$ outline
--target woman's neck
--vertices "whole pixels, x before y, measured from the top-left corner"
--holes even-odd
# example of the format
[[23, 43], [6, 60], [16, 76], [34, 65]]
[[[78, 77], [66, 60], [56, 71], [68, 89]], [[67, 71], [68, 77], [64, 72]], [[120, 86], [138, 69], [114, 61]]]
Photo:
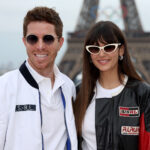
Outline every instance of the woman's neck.
[[[99, 82], [103, 88], [110, 89], [112, 89], [118, 87], [120, 84], [121, 86], [121, 83], [117, 72], [111, 72], [111, 74], [106, 72], [102, 72], [100, 73]], [[124, 75], [122, 73], [121, 77], [122, 81], [124, 79]]]

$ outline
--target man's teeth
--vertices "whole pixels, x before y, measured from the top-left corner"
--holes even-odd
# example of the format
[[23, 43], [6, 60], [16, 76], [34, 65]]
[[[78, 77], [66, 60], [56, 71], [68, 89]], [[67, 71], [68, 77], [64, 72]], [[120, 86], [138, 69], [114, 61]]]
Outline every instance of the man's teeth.
[[46, 54], [44, 55], [38, 55], [40, 54], [36, 55], [37, 57], [42, 58], [48, 56]]

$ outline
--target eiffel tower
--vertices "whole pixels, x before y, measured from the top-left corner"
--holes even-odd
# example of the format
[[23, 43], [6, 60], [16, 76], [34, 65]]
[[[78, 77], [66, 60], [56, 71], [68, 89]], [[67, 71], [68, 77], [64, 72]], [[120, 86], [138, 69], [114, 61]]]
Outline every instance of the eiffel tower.
[[[129, 51], [131, 55], [132, 59], [132, 60], [137, 71], [141, 75], [143, 79], [150, 83], [150, 32], [144, 32], [142, 26], [138, 13], [136, 5], [134, 0], [120, 0], [121, 7], [120, 5], [120, 7], [122, 11], [122, 17], [124, 24], [125, 28], [123, 32], [124, 32], [127, 38]], [[82, 53], [84, 40], [87, 30], [96, 22], [98, 9], [99, 1], [100, 0], [84, 0], [83, 3], [79, 18], [74, 32], [70, 33], [68, 33], [68, 47], [66, 52], [62, 60], [61, 61], [59, 66], [60, 70], [66, 74], [75, 81], [77, 77], [77, 75], [81, 73], [82, 65]]]

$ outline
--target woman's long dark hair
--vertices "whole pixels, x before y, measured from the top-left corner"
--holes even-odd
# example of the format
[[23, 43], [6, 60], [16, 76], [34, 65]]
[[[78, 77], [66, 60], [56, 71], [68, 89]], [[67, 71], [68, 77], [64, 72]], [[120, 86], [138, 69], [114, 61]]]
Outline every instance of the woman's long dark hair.
[[85, 46], [88, 45], [92, 45], [96, 43], [102, 42], [103, 44], [104, 40], [107, 43], [121, 43], [121, 46], [125, 47], [124, 48], [124, 57], [122, 61], [118, 61], [118, 74], [120, 82], [123, 83], [121, 76], [121, 74], [125, 74], [130, 78], [138, 80], [142, 80], [138, 74], [137, 74], [133, 65], [131, 61], [127, 47], [127, 43], [122, 31], [113, 23], [109, 21], [101, 21], [97, 23], [89, 30], [84, 43], [83, 56], [83, 67], [82, 78], [82, 82], [79, 93], [78, 92], [77, 98], [75, 102], [75, 106], [74, 108], [76, 124], [78, 136], [81, 136], [82, 128], [82, 124], [85, 114], [86, 110], [92, 99], [95, 85], [100, 75], [100, 71], [91, 63], [91, 59], [90, 54], [86, 51]]

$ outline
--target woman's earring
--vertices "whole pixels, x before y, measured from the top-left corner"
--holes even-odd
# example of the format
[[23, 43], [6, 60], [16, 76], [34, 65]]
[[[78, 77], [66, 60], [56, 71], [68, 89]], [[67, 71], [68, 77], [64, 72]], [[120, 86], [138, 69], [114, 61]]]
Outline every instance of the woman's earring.
[[123, 60], [123, 56], [119, 56], [119, 59], [120, 61]]

